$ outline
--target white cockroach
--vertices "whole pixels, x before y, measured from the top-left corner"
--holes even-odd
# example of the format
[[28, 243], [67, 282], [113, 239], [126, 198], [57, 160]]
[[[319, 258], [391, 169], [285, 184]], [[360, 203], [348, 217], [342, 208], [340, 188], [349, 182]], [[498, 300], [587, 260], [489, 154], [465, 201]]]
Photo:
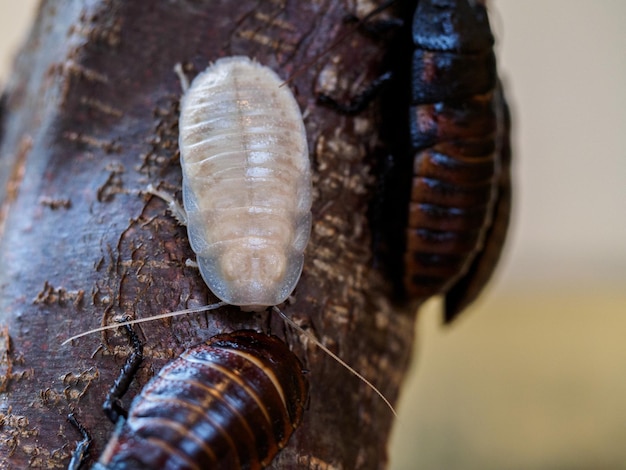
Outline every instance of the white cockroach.
[[184, 91], [179, 122], [179, 142], [183, 180], [183, 209], [170, 194], [149, 187], [148, 192], [166, 200], [175, 216], [187, 226], [190, 244], [197, 257], [197, 264], [205, 283], [221, 301], [211, 305], [108, 325], [73, 336], [62, 344], [98, 331], [156, 319], [215, 309], [228, 304], [238, 306], [244, 310], [263, 310], [271, 306], [288, 323], [311, 340], [376, 392], [395, 414], [393, 407], [376, 387], [276, 307], [287, 299], [294, 289], [302, 272], [305, 248], [310, 237], [312, 193], [311, 170], [305, 129], [300, 109], [291, 91], [274, 71], [243, 56], [221, 58], [197, 76], [189, 86], [181, 68], [176, 66]]
[[183, 176], [183, 200], [190, 244], [196, 255], [201, 275], [212, 292], [224, 302], [250, 310], [261, 309], [282, 303], [294, 290], [302, 271], [305, 248], [310, 235], [312, 186], [310, 165], [305, 128], [299, 106], [289, 88], [279, 86], [284, 82], [271, 69], [241, 56], [220, 59], [196, 77], [182, 98], [179, 125], [179, 143]]

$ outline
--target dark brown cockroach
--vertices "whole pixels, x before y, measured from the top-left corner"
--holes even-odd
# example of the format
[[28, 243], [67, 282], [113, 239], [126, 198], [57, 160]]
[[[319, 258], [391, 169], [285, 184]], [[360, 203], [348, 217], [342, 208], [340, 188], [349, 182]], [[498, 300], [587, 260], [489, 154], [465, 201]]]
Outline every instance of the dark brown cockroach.
[[504, 241], [510, 212], [510, 195], [508, 130], [506, 105], [498, 82], [492, 36], [484, 4], [467, 0], [433, 0], [417, 2], [412, 25], [411, 98], [409, 111], [410, 151], [413, 169], [410, 185], [410, 201], [406, 228], [404, 286], [409, 296], [424, 298], [441, 293], [446, 293], [446, 320], [450, 321], [477, 296], [488, 280], [497, 261]]
[[[138, 365], [137, 358], [130, 358], [105, 403], [105, 411], [117, 421], [116, 431], [93, 469], [259, 469], [267, 466], [288, 441], [301, 420], [308, 390], [301, 363], [282, 340], [275, 337], [247, 330], [213, 336], [209, 341], [188, 349], [178, 358], [164, 367], [143, 389], [133, 401], [127, 414], [118, 408], [111, 413], [112, 406], [126, 390]], [[138, 341], [132, 332], [134, 344]]]
[[411, 1], [391, 0], [374, 11], [395, 5], [402, 16], [412, 15], [413, 22], [400, 28], [390, 49], [388, 64], [392, 70], [382, 76], [350, 105], [340, 105], [323, 95], [321, 101], [347, 113], [359, 112], [373, 95], [376, 87], [382, 87], [383, 134], [392, 154], [391, 167], [382, 172], [383, 200], [373, 212], [375, 239], [379, 241], [376, 248], [388, 261], [390, 275], [408, 298], [423, 301], [435, 294], [446, 294], [445, 320], [450, 321], [478, 296], [496, 266], [507, 232], [511, 201], [509, 128], [510, 124], [507, 106], [497, 76], [495, 56], [493, 50], [494, 39], [489, 26], [485, 2], [466, 0], [429, 0]]

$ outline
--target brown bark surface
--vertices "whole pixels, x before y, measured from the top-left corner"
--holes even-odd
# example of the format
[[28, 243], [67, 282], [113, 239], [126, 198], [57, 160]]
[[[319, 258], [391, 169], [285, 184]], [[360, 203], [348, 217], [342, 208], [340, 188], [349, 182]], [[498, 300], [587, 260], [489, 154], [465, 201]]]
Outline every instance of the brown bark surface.
[[[92, 456], [98, 456], [114, 428], [101, 411], [101, 404], [130, 350], [125, 336], [116, 331], [85, 337], [63, 348], [60, 343], [73, 334], [111, 322], [118, 316], [144, 317], [215, 301], [196, 270], [184, 265], [193, 255], [184, 229], [167, 213], [165, 203], [140, 193], [150, 183], [180, 195], [181, 175], [177, 151], [177, 126], [180, 85], [172, 67], [180, 61], [192, 77], [220, 56], [249, 55], [287, 77], [312, 60], [349, 27], [343, 20], [347, 13], [361, 14], [374, 6], [371, 1], [333, 0], [187, 0], [150, 2], [135, 0], [48, 0], [43, 3], [27, 44], [19, 57], [3, 101], [0, 152], [0, 454], [0, 468], [65, 468], [79, 435], [65, 420], [72, 410], [93, 436]], [[391, 307], [388, 284], [374, 267], [367, 210], [376, 185], [373, 172], [378, 142], [375, 106], [352, 118], [316, 105], [315, 96], [321, 91], [350, 97], [380, 74], [385, 41], [354, 33], [333, 50], [308, 66], [289, 84], [304, 112], [314, 173], [313, 229], [302, 277], [286, 312], [372, 381], [394, 403], [412, 350], [414, 316]], [[302, 424], [271, 468], [368, 469], [385, 468], [387, 440], [394, 416], [371, 390], [273, 315], [244, 313], [233, 307], [207, 313], [146, 323], [136, 328], [145, 345], [146, 359], [125, 400], [126, 404], [158, 369], [185, 349], [216, 334], [244, 328], [270, 331], [286, 339], [309, 371], [310, 401]]]

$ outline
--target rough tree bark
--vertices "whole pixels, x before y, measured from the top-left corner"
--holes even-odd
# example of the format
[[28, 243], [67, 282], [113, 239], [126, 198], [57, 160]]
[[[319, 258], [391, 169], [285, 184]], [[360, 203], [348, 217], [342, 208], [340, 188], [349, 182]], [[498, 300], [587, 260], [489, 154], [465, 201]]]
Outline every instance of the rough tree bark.
[[[184, 265], [192, 255], [184, 230], [167, 214], [163, 202], [140, 193], [150, 182], [172, 192], [180, 190], [181, 176], [177, 151], [177, 123], [180, 86], [172, 68], [181, 61], [192, 75], [220, 56], [249, 55], [287, 77], [309, 62], [349, 27], [344, 20], [346, 13], [362, 14], [376, 5], [368, 0], [188, 0], [149, 2], [134, 0], [45, 0], [42, 5], [30, 37], [18, 60], [2, 104], [0, 179], [2, 210], [0, 217], [0, 465], [4, 468], [63, 468], [80, 436], [65, 420], [72, 410], [94, 437], [92, 456], [98, 456], [114, 427], [100, 411], [103, 399], [130, 350], [124, 335], [117, 332], [91, 336], [61, 347], [69, 335], [112, 322], [117, 315], [142, 317], [215, 301], [195, 270]], [[372, 170], [378, 142], [375, 106], [353, 119], [316, 105], [315, 96], [321, 89], [343, 97], [354, 94], [379, 74], [385, 41], [354, 33], [325, 56], [306, 67], [290, 84], [303, 110], [315, 175], [314, 223], [303, 275], [295, 292], [296, 302], [286, 307], [287, 314], [315, 333], [327, 345], [377, 385], [394, 403], [412, 350], [414, 318], [406, 309], [391, 308], [389, 284], [374, 267], [367, 210], [375, 185]], [[271, 468], [385, 468], [387, 440], [393, 416], [380, 399], [347, 371], [269, 314], [242, 313], [235, 307], [209, 313], [144, 324], [137, 328], [145, 344], [146, 360], [127, 397], [126, 403], [155, 372], [185, 349], [218, 333], [247, 328], [270, 330], [287, 340], [309, 371], [310, 399], [303, 423]]]

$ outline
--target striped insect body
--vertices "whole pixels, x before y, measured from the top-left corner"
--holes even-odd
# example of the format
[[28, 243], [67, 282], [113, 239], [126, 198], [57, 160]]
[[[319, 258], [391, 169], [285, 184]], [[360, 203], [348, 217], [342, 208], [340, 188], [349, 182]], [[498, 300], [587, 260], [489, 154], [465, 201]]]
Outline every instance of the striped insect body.
[[[488, 281], [498, 261], [506, 236], [510, 214], [511, 195], [508, 109], [497, 75], [494, 42], [484, 1], [460, 0], [425, 0], [401, 2], [389, 0], [365, 16], [360, 22], [368, 21], [376, 14], [394, 4], [402, 15], [413, 15], [409, 29], [404, 22], [391, 45], [387, 62], [393, 68], [382, 75], [349, 104], [339, 103], [329, 96], [321, 95], [318, 101], [346, 114], [354, 114], [363, 110], [379, 90], [383, 91], [381, 135], [388, 144], [389, 155], [379, 166], [380, 200], [375, 202], [372, 209], [374, 249], [379, 260], [386, 260], [387, 271], [404, 297], [421, 302], [436, 294], [446, 294], [445, 320], [450, 321], [475, 299]], [[382, 20], [376, 29], [382, 31], [398, 25], [397, 21]], [[407, 108], [406, 114], [397, 113], [403, 106]]]
[[[475, 275], [473, 265], [488, 244], [496, 241], [488, 236], [493, 220], [494, 209], [504, 189], [499, 185], [504, 169], [502, 165], [502, 149], [508, 136], [503, 130], [503, 115], [505, 104], [498, 83], [492, 35], [484, 5], [466, 0], [432, 0], [417, 2], [412, 25], [413, 48], [411, 66], [409, 121], [410, 138], [409, 147], [412, 157], [409, 203], [404, 244], [404, 287], [410, 297], [425, 299], [435, 294], [455, 291], [446, 310], [446, 319], [451, 321], [468, 302], [463, 286]], [[479, 286], [473, 285], [472, 301], [488, 280], [487, 275]], [[509, 211], [500, 211], [497, 216], [506, 220], [495, 222], [506, 227]], [[503, 233], [496, 247], [489, 247], [493, 254], [500, 252], [504, 239]], [[491, 256], [489, 261], [495, 266], [498, 256]]]
[[511, 122], [509, 109], [503, 95], [502, 87], [500, 85], [497, 100], [501, 107], [502, 121], [502, 126], [499, 126], [499, 148], [497, 152], [500, 156], [500, 169], [497, 184], [497, 195], [496, 204], [493, 211], [492, 222], [485, 236], [484, 247], [474, 259], [467, 272], [446, 294], [446, 318], [450, 320], [475, 300], [491, 277], [497, 265], [502, 252], [508, 230], [510, 219], [512, 197], [511, 176], [511, 151], [510, 140]]
[[164, 367], [142, 390], [132, 403], [126, 419], [120, 418], [114, 435], [94, 468], [102, 470], [138, 468], [201, 469], [259, 469], [267, 466], [287, 442], [301, 421], [308, 390], [301, 363], [279, 338], [245, 330], [216, 336], [206, 342], [189, 349], [178, 358]]
[[282, 81], [272, 70], [245, 57], [228, 57], [217, 61], [196, 77], [182, 98], [179, 128], [179, 142], [183, 175], [183, 198], [191, 247], [195, 252], [202, 277], [215, 295], [225, 302], [250, 310], [261, 309], [282, 303], [291, 293], [299, 279], [303, 265], [303, 253], [309, 238], [311, 223], [311, 174], [306, 135], [299, 107], [288, 87], [280, 87]]

